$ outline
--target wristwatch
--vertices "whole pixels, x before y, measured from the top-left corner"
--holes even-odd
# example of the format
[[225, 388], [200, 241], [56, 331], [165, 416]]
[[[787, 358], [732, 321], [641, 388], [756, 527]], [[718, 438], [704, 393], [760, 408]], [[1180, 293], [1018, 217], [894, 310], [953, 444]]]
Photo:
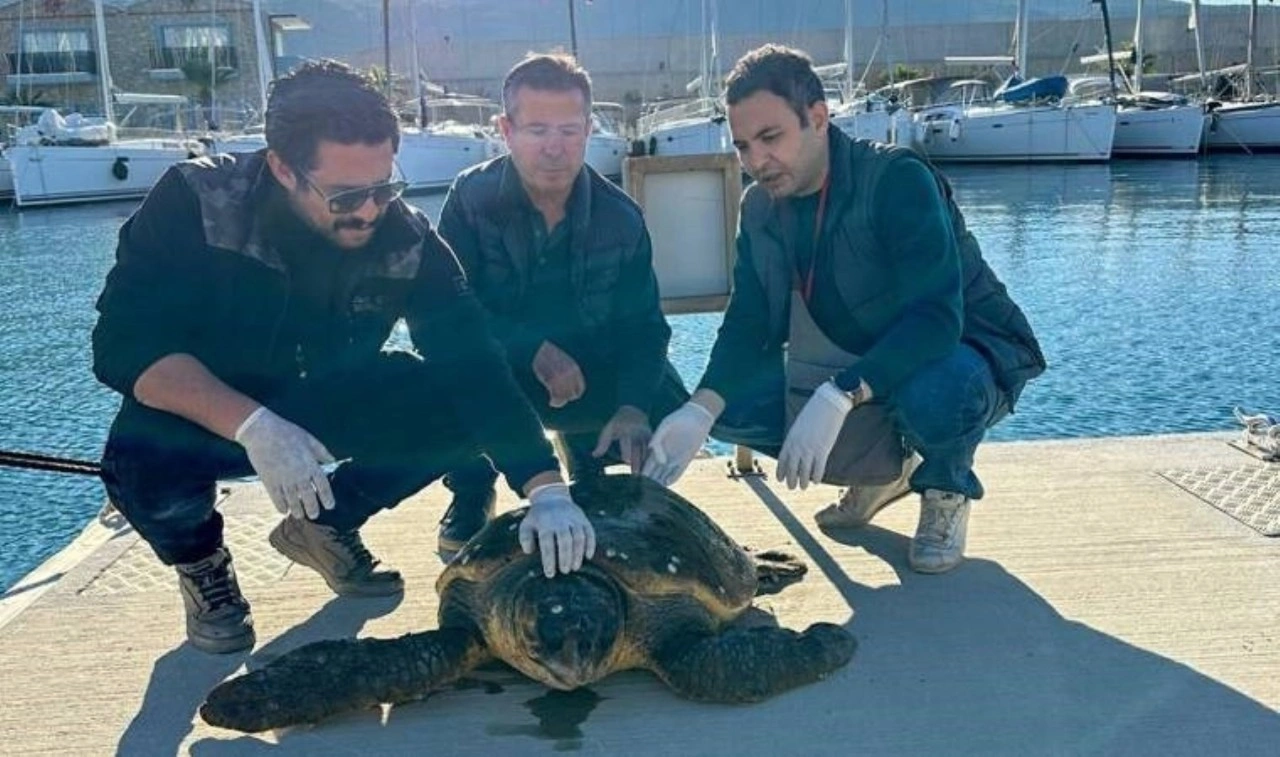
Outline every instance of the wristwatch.
[[856, 387], [851, 390], [845, 390], [839, 386], [834, 378], [829, 381], [835, 388], [850, 399], [854, 407], [866, 402], [870, 397], [869, 387], [860, 378]]

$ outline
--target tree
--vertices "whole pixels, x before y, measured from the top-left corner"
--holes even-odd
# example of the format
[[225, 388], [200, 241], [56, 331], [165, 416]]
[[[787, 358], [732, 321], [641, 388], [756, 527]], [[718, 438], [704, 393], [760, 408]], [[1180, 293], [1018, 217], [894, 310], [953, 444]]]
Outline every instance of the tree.
[[211, 60], [208, 48], [194, 48], [192, 53], [179, 62], [178, 68], [186, 81], [192, 88], [202, 111], [207, 127], [212, 130], [218, 129], [213, 106], [214, 89], [218, 86], [237, 77], [238, 72], [231, 67], [218, 66]]

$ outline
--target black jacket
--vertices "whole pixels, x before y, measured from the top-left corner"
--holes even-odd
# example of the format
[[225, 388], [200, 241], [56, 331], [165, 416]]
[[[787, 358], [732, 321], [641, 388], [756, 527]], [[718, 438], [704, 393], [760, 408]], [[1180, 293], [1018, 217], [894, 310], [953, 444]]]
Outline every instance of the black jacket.
[[[651, 243], [640, 209], [626, 194], [586, 165], [576, 180], [564, 223], [570, 224], [570, 285], [575, 299], [562, 305], [584, 328], [577, 345], [589, 345], [598, 360], [614, 366], [618, 405], [627, 404], [649, 411], [666, 366], [666, 354], [671, 331], [661, 312], [657, 282], [652, 267]], [[456, 178], [442, 209], [439, 232], [455, 251], [488, 312], [495, 333], [506, 348], [513, 365], [528, 366], [545, 335], [536, 333], [527, 317], [533, 308], [528, 291], [533, 244], [533, 209], [509, 155], [466, 170]], [[582, 354], [575, 355], [575, 345], [557, 344], [582, 364]]]
[[[279, 248], [269, 212], [283, 206], [282, 190], [270, 175], [262, 153], [188, 160], [168, 170], [120, 232], [116, 259], [97, 304], [100, 316], [93, 333], [94, 372], [101, 381], [126, 397], [120, 413], [134, 412], [133, 386], [144, 371], [163, 356], [182, 352], [196, 357], [220, 380], [263, 403], [305, 371], [318, 371], [377, 355], [400, 317], [406, 319], [414, 345], [446, 386], [458, 387], [450, 401], [515, 489], [537, 473], [558, 468], [538, 420], [512, 377], [482, 309], [453, 254], [430, 227], [423, 213], [400, 201], [393, 203], [368, 247], [338, 256], [324, 307], [316, 309], [305, 335], [285, 327], [291, 290], [288, 260], [315, 252]], [[308, 244], [323, 243], [317, 235]]]

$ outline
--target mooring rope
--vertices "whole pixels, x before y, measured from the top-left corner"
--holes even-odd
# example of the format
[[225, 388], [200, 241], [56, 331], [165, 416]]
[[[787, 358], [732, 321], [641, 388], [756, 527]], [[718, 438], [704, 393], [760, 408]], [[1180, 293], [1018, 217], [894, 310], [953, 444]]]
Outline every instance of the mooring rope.
[[5, 450], [0, 450], [0, 466], [5, 466], [62, 473], [97, 476], [101, 476], [101, 468], [99, 463], [30, 453]]

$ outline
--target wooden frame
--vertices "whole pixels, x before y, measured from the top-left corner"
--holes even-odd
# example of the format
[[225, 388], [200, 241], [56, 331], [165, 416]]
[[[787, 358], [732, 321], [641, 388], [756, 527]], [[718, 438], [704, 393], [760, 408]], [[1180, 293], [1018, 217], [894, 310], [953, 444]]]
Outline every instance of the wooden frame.
[[[667, 315], [722, 311], [726, 305], [731, 286], [735, 252], [734, 244], [742, 185], [740, 164], [734, 154], [723, 153], [686, 156], [650, 156], [626, 158], [623, 169], [624, 189], [643, 208], [654, 247], [654, 266], [663, 295], [662, 308]], [[694, 238], [705, 230], [707, 203], [717, 205], [718, 229], [711, 231], [711, 247], [702, 258], [690, 259], [685, 246], [674, 237], [688, 235], [692, 229]], [[691, 268], [700, 280], [692, 283], [685, 279]], [[707, 248], [699, 242], [694, 252]], [[686, 192], [693, 202], [684, 201]]]

